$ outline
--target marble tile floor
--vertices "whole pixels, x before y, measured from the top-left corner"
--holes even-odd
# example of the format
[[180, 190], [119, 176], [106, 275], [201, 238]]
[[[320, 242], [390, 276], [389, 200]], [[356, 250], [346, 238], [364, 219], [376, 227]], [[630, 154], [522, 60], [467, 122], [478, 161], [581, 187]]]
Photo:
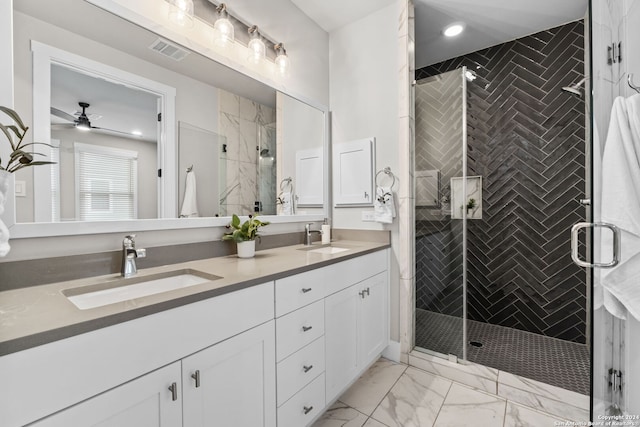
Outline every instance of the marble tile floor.
[[[500, 390], [501, 382], [496, 379], [495, 393], [487, 392], [414, 367], [396, 363], [381, 358], [314, 423], [312, 427], [451, 427], [460, 426], [497, 427], [554, 427], [565, 421], [579, 422], [588, 420], [588, 397], [564, 390], [558, 390], [548, 385], [510, 375], [505, 376], [505, 386], [514, 390]], [[552, 414], [541, 410], [538, 402], [545, 399], [556, 402], [558, 408], [547, 405], [562, 416]], [[570, 406], [574, 402], [581, 408]]]

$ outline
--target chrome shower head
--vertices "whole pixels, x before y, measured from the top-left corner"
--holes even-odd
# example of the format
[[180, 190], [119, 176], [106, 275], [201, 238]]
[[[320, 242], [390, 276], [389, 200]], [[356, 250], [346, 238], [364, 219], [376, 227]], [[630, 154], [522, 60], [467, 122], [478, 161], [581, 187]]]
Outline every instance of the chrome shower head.
[[585, 77], [578, 82], [570, 86], [566, 86], [561, 89], [564, 91], [570, 93], [579, 97], [582, 97], [583, 95], [581, 87], [584, 83], [586, 81], [586, 77]]

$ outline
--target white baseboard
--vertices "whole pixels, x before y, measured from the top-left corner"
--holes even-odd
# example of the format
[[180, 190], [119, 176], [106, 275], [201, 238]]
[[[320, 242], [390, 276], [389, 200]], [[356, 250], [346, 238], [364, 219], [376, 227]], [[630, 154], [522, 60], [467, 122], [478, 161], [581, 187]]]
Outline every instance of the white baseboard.
[[394, 341], [389, 341], [389, 344], [383, 352], [382, 355], [385, 358], [395, 362], [400, 363], [401, 361], [401, 347], [400, 342]]

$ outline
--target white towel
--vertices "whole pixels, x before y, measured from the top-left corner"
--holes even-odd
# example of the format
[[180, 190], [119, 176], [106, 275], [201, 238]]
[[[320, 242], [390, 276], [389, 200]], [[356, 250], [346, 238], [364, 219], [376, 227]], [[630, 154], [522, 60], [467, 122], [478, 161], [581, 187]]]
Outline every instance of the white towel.
[[376, 196], [374, 202], [374, 218], [376, 222], [385, 223], [392, 223], [396, 215], [395, 203], [392, 188], [387, 187], [376, 186]]
[[[635, 95], [627, 99], [618, 96], [614, 102], [602, 163], [602, 221], [614, 224], [620, 228], [621, 240], [621, 253], [620, 262], [616, 267], [609, 269], [602, 269], [600, 273], [603, 290], [602, 300], [607, 310], [617, 317], [626, 318], [626, 310], [640, 321], [640, 95]], [[608, 257], [612, 250], [612, 237], [610, 232], [602, 232], [601, 257]]]
[[288, 192], [282, 192], [279, 197], [279, 203], [280, 211], [279, 215], [293, 215], [293, 200], [292, 193]]
[[[10, 249], [9, 240], [10, 236], [9, 231], [4, 223], [0, 218], [0, 257], [4, 257], [9, 253]], [[0, 186], [3, 186], [5, 188], [0, 188], [0, 217], [4, 212], [5, 198], [8, 191], [8, 184], [9, 180], [6, 176], [4, 180], [0, 180]]]
[[196, 189], [196, 183], [195, 172], [189, 171], [186, 175], [185, 195], [184, 196], [180, 217], [198, 217], [199, 214], [197, 206]]

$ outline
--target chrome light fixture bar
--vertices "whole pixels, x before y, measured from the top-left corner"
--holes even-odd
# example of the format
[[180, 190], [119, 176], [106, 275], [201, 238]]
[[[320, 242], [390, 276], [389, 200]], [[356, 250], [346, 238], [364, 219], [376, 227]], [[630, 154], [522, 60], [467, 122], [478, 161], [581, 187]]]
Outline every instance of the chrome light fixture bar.
[[231, 13], [224, 2], [208, 0], [202, 0], [198, 2], [198, 8], [194, 9], [194, 0], [164, 0], [170, 4], [169, 19], [172, 23], [187, 28], [192, 28], [194, 17], [213, 28], [212, 42], [219, 47], [227, 48], [237, 41], [244, 45], [245, 43], [249, 51], [247, 62], [254, 64], [259, 64], [266, 60], [273, 61], [275, 65], [275, 73], [281, 77], [287, 77], [290, 73], [290, 59], [282, 43], [276, 42], [259, 30], [257, 25], [251, 25]]

